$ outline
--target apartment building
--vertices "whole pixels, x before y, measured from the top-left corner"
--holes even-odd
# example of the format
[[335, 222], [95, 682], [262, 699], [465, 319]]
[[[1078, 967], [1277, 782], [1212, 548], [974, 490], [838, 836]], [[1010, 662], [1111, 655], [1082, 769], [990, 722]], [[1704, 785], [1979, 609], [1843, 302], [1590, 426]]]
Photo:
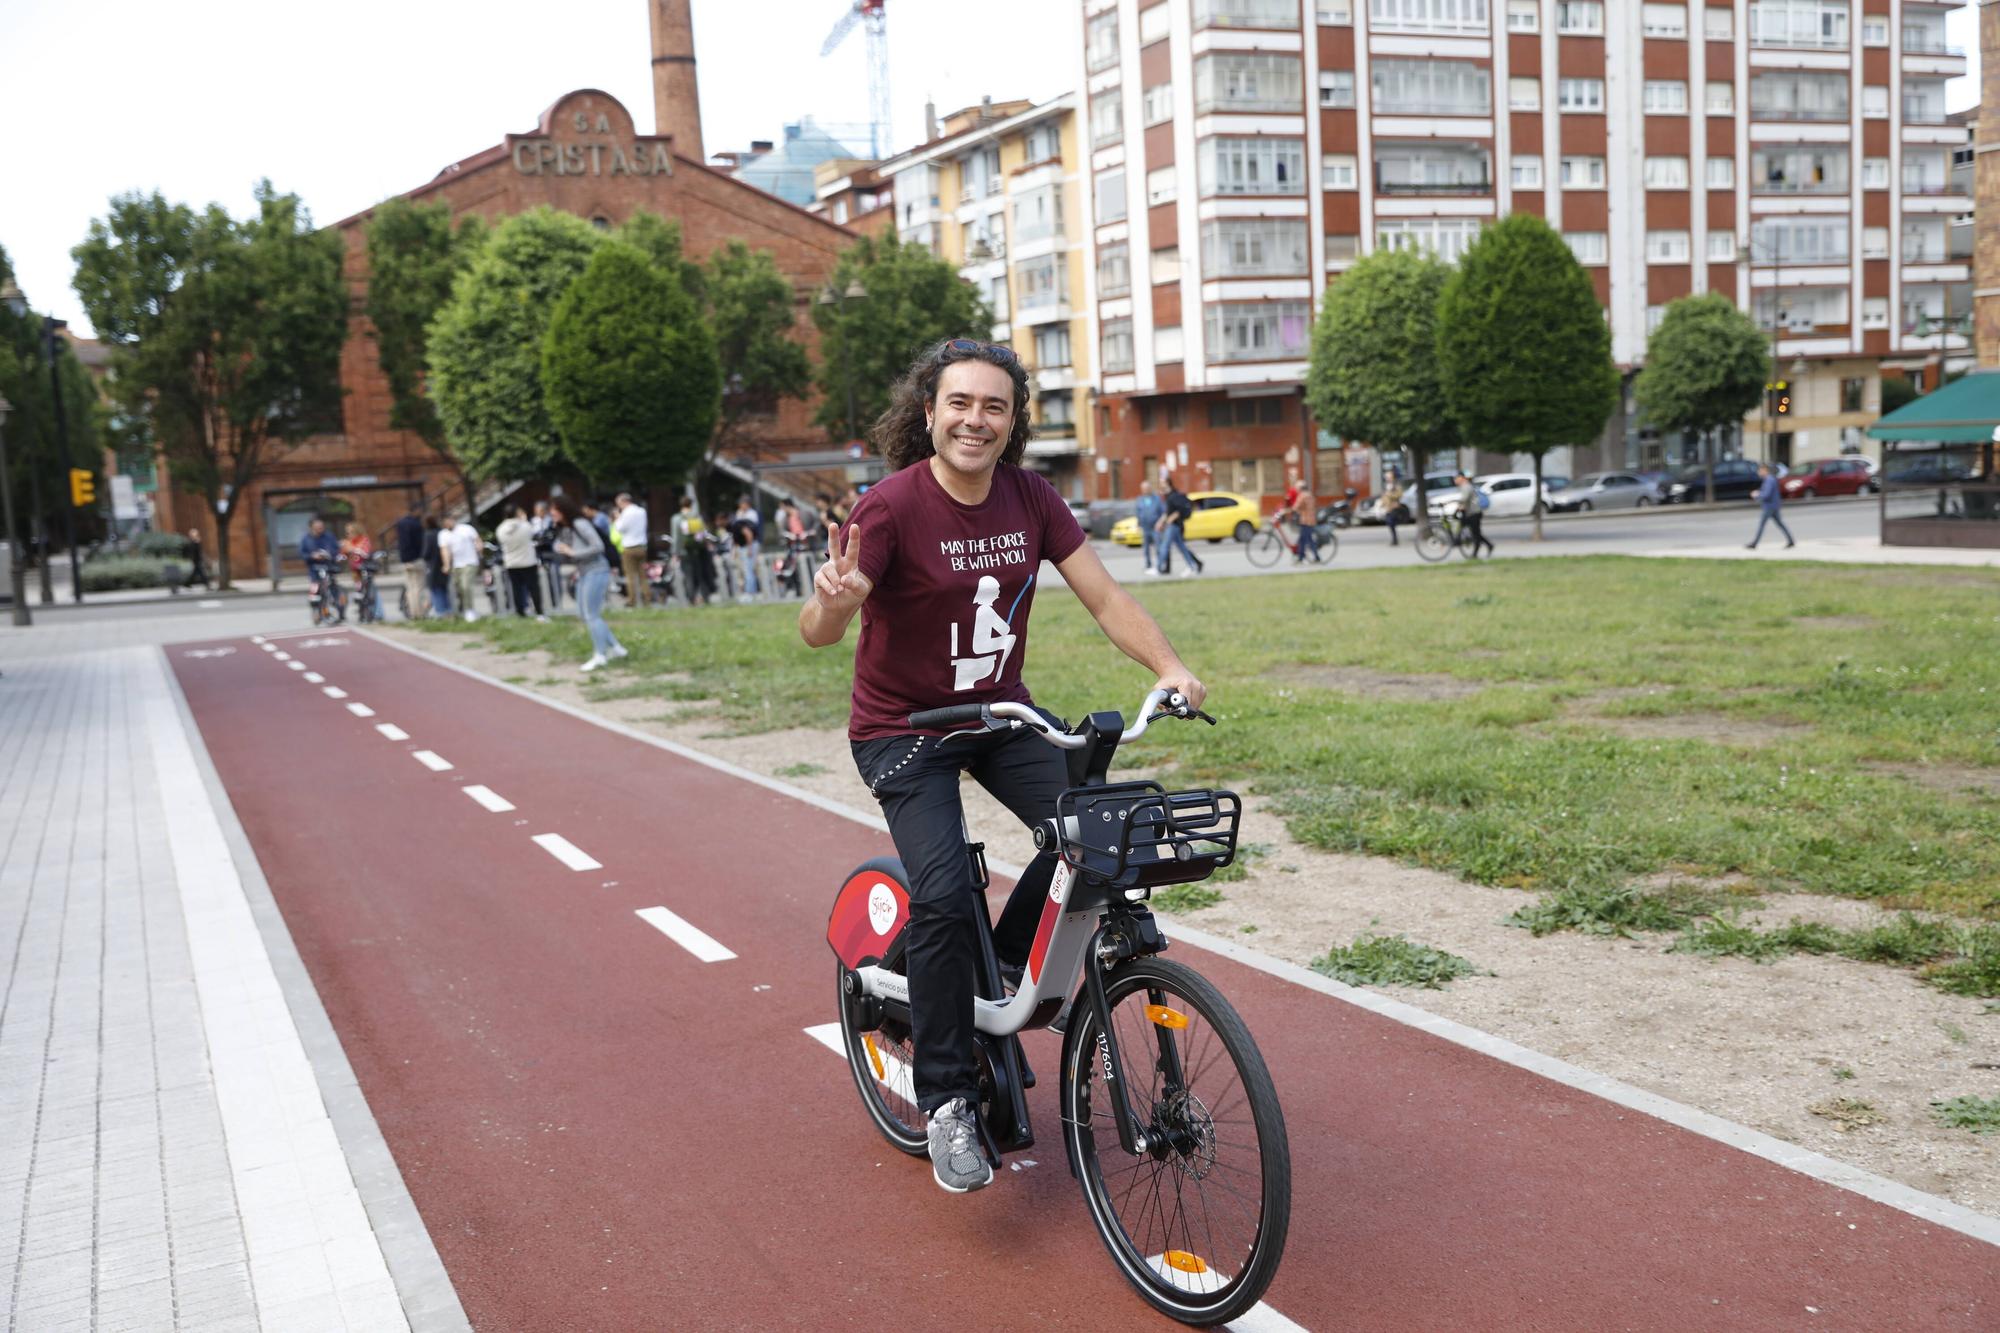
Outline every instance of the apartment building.
[[[1101, 357], [1098, 450], [1119, 495], [1164, 461], [1188, 464], [1192, 482], [1270, 495], [1290, 466], [1308, 469], [1321, 492], [1370, 478], [1370, 464], [1313, 427], [1300, 396], [1318, 294], [1359, 256], [1379, 247], [1422, 248], [1455, 260], [1489, 221], [1518, 209], [1547, 217], [1593, 276], [1629, 384], [1667, 302], [1694, 292], [1723, 291], [1771, 332], [1780, 375], [1793, 381], [1790, 415], [1752, 414], [1741, 442], [1745, 454], [1782, 460], [1854, 446], [1879, 402], [1879, 373], [1969, 357], [1970, 266], [1949, 252], [1950, 220], [1973, 206], [1950, 167], [1970, 134], [1945, 116], [1945, 81], [1967, 67], [1943, 39], [1948, 4], [1906, 0], [1741, 0], [1716, 4], [1597, 0], [1083, 0], [1084, 117], [1091, 151], [1090, 314]], [[1627, 410], [1551, 469], [1671, 464], [1683, 448], [1639, 423], [1627, 393]]]
[[1093, 343], [1088, 334], [1084, 182], [1087, 176], [1073, 93], [1043, 103], [989, 101], [947, 116], [932, 141], [875, 166], [876, 179], [890, 182], [896, 230], [903, 241], [923, 244], [952, 264], [988, 298], [996, 321], [990, 336], [1013, 347], [1030, 372], [1034, 433], [1025, 462], [1046, 474], [1066, 498], [1086, 498], [1093, 437], [1090, 418]]

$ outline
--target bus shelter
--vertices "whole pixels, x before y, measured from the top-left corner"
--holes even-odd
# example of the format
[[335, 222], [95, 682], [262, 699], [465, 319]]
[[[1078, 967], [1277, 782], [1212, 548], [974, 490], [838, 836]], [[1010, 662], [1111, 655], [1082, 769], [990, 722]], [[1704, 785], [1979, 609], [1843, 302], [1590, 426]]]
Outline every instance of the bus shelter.
[[1875, 422], [1867, 431], [1881, 444], [1880, 493], [1882, 544], [1892, 545], [2000, 549], [2000, 472], [1996, 472], [1996, 437], [2000, 437], [2000, 370], [1971, 373], [1911, 402]]

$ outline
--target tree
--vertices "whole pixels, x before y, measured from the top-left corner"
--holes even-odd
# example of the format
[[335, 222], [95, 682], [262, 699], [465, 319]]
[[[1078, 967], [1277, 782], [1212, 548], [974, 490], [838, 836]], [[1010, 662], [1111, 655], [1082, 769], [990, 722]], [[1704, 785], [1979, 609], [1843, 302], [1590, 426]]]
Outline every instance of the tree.
[[[64, 341], [57, 344], [57, 375], [64, 409], [68, 451], [64, 454], [62, 433], [57, 430], [41, 314], [30, 309], [19, 316], [0, 305], [0, 395], [13, 405], [5, 427], [17, 521], [23, 525], [23, 549], [31, 548], [30, 533], [46, 534], [60, 526], [49, 521], [69, 504], [69, 468], [80, 467], [94, 472], [100, 498], [107, 495], [101, 467], [102, 412], [93, 381]], [[15, 277], [4, 248], [0, 248], [0, 287]]]
[[200, 490], [217, 516], [217, 564], [221, 587], [230, 587], [230, 521], [249, 488], [278, 458], [313, 434], [337, 427], [340, 417], [339, 357], [346, 334], [348, 295], [342, 276], [342, 244], [337, 233], [316, 231], [297, 196], [277, 193], [267, 180], [256, 187], [257, 214], [240, 224], [216, 204], [198, 214], [157, 194], [115, 196], [108, 218], [93, 220], [87, 239], [74, 249], [77, 292], [100, 338], [110, 346], [113, 394], [120, 411], [159, 440], [176, 478]]
[[[1750, 317], [1719, 292], [1681, 298], [1667, 304], [1662, 321], [1648, 342], [1646, 364], [1634, 386], [1640, 411], [1659, 428], [1703, 434], [1741, 421], [1759, 402], [1771, 373], [1768, 338]], [[1709, 501], [1713, 500], [1712, 455], [1704, 447]]]
[[1593, 440], [1619, 401], [1619, 374], [1610, 354], [1610, 331], [1591, 281], [1560, 236], [1536, 215], [1516, 213], [1486, 228], [1465, 253], [1439, 298], [1437, 354], [1446, 407], [1467, 440], [1498, 451], [1532, 455], [1536, 480], [1535, 539], [1542, 537], [1541, 477], [1544, 454], [1556, 445]]
[[891, 387], [908, 369], [913, 356], [926, 345], [952, 336], [990, 337], [993, 316], [984, 298], [948, 264], [917, 243], [900, 243], [892, 233], [861, 238], [837, 260], [827, 292], [815, 300], [812, 318], [821, 335], [821, 360], [814, 377], [822, 399], [816, 422], [850, 440], [864, 436], [867, 424], [887, 409]]
[[476, 480], [525, 477], [541, 471], [557, 459], [560, 441], [546, 409], [540, 373], [543, 341], [552, 311], [602, 239], [584, 219], [543, 207], [513, 217], [498, 226], [454, 283], [451, 297], [429, 327], [429, 391], [446, 434], [467, 472]]
[[390, 426], [415, 434], [453, 468], [469, 501], [472, 494], [472, 481], [453, 450], [426, 386], [429, 327], [450, 296], [455, 278], [467, 268], [487, 236], [484, 220], [472, 214], [454, 224], [448, 204], [421, 205], [394, 198], [375, 208], [366, 226], [368, 281], [364, 310], [371, 324], [379, 362], [391, 392]]
[[1359, 261], [1329, 287], [1314, 333], [1306, 389], [1307, 403], [1322, 428], [1337, 435], [1410, 452], [1417, 476], [1414, 509], [1420, 523], [1428, 520], [1422, 484], [1430, 454], [1459, 447], [1459, 430], [1444, 408], [1436, 355], [1438, 300], [1452, 269], [1434, 256], [1414, 251], [1381, 250]]
[[708, 451], [709, 458], [736, 442], [746, 420], [774, 412], [781, 398], [802, 398], [812, 379], [805, 349], [795, 338], [795, 294], [769, 251], [753, 250], [734, 238], [709, 256], [703, 270], [702, 288], [707, 318], [721, 364], [727, 371], [721, 407]]
[[556, 306], [542, 347], [541, 379], [547, 411], [569, 459], [593, 482], [667, 483], [680, 480], [706, 451], [718, 412], [721, 378], [714, 344], [693, 297], [635, 247], [612, 240], [600, 246]]
[[1915, 380], [1905, 374], [1885, 374], [1881, 378], [1881, 413], [1886, 415], [1901, 408], [1922, 395], [1922, 390]]

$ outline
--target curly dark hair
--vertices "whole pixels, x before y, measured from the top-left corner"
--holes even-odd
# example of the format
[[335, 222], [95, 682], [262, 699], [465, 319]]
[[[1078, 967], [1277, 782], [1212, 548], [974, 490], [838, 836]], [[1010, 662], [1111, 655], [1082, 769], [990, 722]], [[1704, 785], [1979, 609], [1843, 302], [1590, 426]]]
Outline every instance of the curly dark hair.
[[1014, 415], [1012, 428], [1001, 457], [1001, 463], [1020, 465], [1033, 430], [1028, 419], [1029, 389], [1027, 371], [1013, 351], [1003, 345], [963, 338], [942, 340], [922, 353], [892, 389], [891, 405], [873, 425], [869, 437], [894, 472], [934, 455], [935, 451], [926, 412], [935, 402], [939, 380], [945, 367], [960, 361], [982, 361], [1006, 371], [1014, 387]]

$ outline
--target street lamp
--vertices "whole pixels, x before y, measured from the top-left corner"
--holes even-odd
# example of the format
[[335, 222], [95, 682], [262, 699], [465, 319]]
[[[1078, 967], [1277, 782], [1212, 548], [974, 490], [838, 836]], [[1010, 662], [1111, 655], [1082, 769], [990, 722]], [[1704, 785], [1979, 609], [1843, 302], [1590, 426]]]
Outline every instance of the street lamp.
[[21, 546], [18, 537], [12, 500], [11, 483], [7, 460], [5, 422], [12, 408], [4, 397], [0, 397], [0, 504], [4, 509], [10, 560], [10, 589], [13, 623], [18, 626], [32, 625], [32, 616], [26, 598]]
[[[846, 392], [848, 436], [850, 440], [858, 438], [860, 434], [848, 334], [843, 330], [841, 341], [842, 377]], [[849, 303], [865, 299], [868, 293], [859, 280], [855, 279], [850, 282], [845, 291], [836, 291], [831, 283], [817, 296], [817, 303], [823, 306], [831, 306], [844, 310]]]

